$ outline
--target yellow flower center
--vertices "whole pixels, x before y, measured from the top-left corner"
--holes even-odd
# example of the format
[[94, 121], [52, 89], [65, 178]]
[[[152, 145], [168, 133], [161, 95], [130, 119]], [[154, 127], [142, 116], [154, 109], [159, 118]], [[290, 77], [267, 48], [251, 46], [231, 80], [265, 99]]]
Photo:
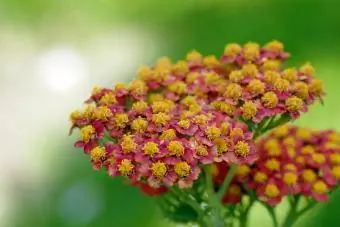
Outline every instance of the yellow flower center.
[[290, 136], [286, 137], [283, 141], [283, 144], [288, 147], [295, 147], [296, 143], [296, 139], [292, 136]]
[[274, 157], [276, 156], [280, 156], [281, 155], [281, 151], [278, 141], [275, 139], [269, 139], [269, 140], [265, 142], [264, 147], [267, 151], [268, 155]]
[[70, 115], [70, 121], [74, 124], [76, 120], [77, 120], [83, 117], [83, 113], [81, 111], [77, 110], [75, 111], [73, 111]]
[[195, 50], [194, 50], [190, 52], [189, 52], [186, 57], [187, 61], [193, 62], [196, 63], [200, 63], [202, 60], [203, 59], [202, 54], [201, 54]]
[[208, 155], [208, 151], [206, 146], [202, 145], [198, 145], [200, 146], [197, 146], [196, 150], [196, 154], [200, 156], [206, 156]]
[[266, 174], [263, 172], [256, 172], [254, 176], [254, 181], [256, 181], [258, 183], [263, 183], [268, 179], [267, 174]]
[[216, 147], [218, 153], [220, 154], [224, 153], [228, 151], [229, 146], [226, 140], [221, 138], [216, 138], [215, 140], [214, 138], [214, 143]]
[[264, 74], [264, 78], [265, 82], [267, 82], [269, 84], [273, 85], [277, 82], [276, 81], [280, 79], [280, 74], [278, 72], [274, 71], [266, 71]]
[[188, 129], [190, 126], [190, 120], [180, 120], [178, 123], [179, 126], [184, 129]]
[[340, 164], [340, 154], [338, 153], [334, 153], [330, 155], [330, 159], [332, 164]]
[[224, 51], [224, 55], [230, 57], [234, 57], [242, 51], [242, 47], [239, 45], [235, 43], [231, 43], [226, 45]]
[[167, 57], [162, 57], [158, 59], [156, 64], [156, 68], [170, 69], [172, 65], [171, 60]]
[[323, 85], [323, 81], [317, 79], [313, 79], [310, 85], [309, 86], [309, 92], [313, 94], [318, 96], [322, 95], [322, 94], [324, 91]]
[[289, 111], [297, 111], [301, 109], [303, 104], [303, 103], [302, 99], [299, 98], [295, 96], [294, 96], [287, 98], [285, 102], [285, 105]]
[[191, 72], [187, 74], [186, 77], [186, 82], [189, 84], [191, 84], [195, 82], [196, 80], [200, 75], [198, 72]]
[[185, 177], [189, 175], [191, 168], [187, 162], [179, 162], [175, 164], [174, 169], [175, 173], [180, 177]]
[[276, 71], [280, 69], [281, 63], [280, 61], [274, 60], [268, 60], [266, 61], [265, 61], [263, 65], [263, 69], [266, 71], [271, 70]]
[[297, 169], [297, 168], [294, 164], [288, 163], [290, 164], [285, 164], [284, 166], [284, 170], [293, 171], [295, 172]]
[[142, 95], [146, 93], [148, 89], [148, 88], [144, 81], [140, 80], [135, 80], [131, 82], [129, 86], [129, 90], [134, 93], [138, 95]]
[[276, 171], [280, 170], [280, 164], [278, 160], [273, 158], [274, 159], [271, 159], [267, 160], [265, 164], [266, 168], [272, 171]]
[[150, 156], [154, 156], [153, 155], [158, 153], [159, 152], [159, 148], [157, 143], [153, 142], [148, 142], [145, 144], [144, 145], [142, 149], [145, 152], [143, 153]]
[[163, 131], [160, 137], [161, 139], [166, 140], [173, 140], [176, 136], [176, 131], [173, 129], [168, 129], [164, 131]]
[[134, 166], [131, 162], [131, 161], [127, 159], [123, 159], [121, 163], [118, 165], [118, 169], [121, 174], [124, 175], [128, 175], [133, 171], [134, 167]]
[[336, 144], [340, 145], [340, 133], [336, 132], [332, 132], [329, 137], [330, 142]]
[[148, 104], [146, 102], [142, 101], [136, 101], [138, 102], [134, 102], [132, 105], [132, 110], [138, 111], [142, 111], [146, 109], [148, 106]]
[[[307, 146], [303, 146], [301, 149], [301, 153], [304, 154], [315, 154], [316, 150], [315, 149], [312, 145], [305, 145]], [[318, 158], [317, 156], [314, 158]]]
[[110, 109], [106, 106], [99, 106], [98, 108], [94, 109], [94, 117], [97, 119], [104, 120], [108, 120], [112, 115], [112, 113]]
[[257, 107], [255, 103], [251, 101], [246, 101], [241, 108], [242, 110], [242, 116], [246, 119], [248, 120], [253, 118], [253, 116], [254, 118], [257, 112]]
[[116, 114], [114, 117], [115, 126], [119, 128], [124, 128], [129, 121], [128, 115], [127, 114], [123, 114], [124, 113], [120, 114]]
[[267, 185], [266, 185], [264, 193], [267, 197], [272, 198], [277, 197], [280, 193], [279, 188], [274, 184], [269, 184]]
[[115, 95], [112, 93], [107, 93], [100, 99], [99, 103], [102, 104], [107, 105], [111, 105], [117, 103], [117, 101]]
[[274, 136], [280, 138], [287, 136], [289, 131], [289, 127], [286, 125], [282, 125], [284, 126], [280, 126], [273, 131]]
[[172, 67], [172, 71], [175, 73], [184, 74], [188, 72], [189, 70], [187, 62], [185, 61], [179, 60], [181, 61], [179, 61], [175, 64]]
[[247, 76], [252, 78], [256, 78], [258, 74], [258, 70], [256, 66], [257, 65], [251, 64], [245, 64], [247, 65], [243, 65], [241, 71], [242, 75], [245, 77]]
[[290, 147], [287, 148], [287, 153], [290, 158], [294, 158], [296, 156], [296, 152], [294, 148]]
[[158, 178], [163, 178], [165, 175], [167, 171], [167, 168], [165, 163], [159, 161], [155, 163], [152, 163], [151, 167], [150, 168], [152, 172], [152, 175]]
[[297, 163], [303, 165], [306, 163], [305, 157], [303, 156], [297, 156], [295, 160], [296, 162]]
[[296, 134], [298, 138], [305, 140], [310, 140], [312, 136], [312, 132], [311, 130], [306, 128], [300, 128], [302, 127], [298, 128]]
[[91, 159], [94, 161], [99, 161], [103, 159], [104, 157], [105, 159], [106, 152], [105, 147], [102, 147], [98, 146], [91, 150], [90, 155]]
[[250, 150], [250, 148], [248, 144], [249, 143], [247, 143], [243, 141], [238, 141], [234, 147], [234, 151], [236, 155], [243, 157], [245, 157], [249, 154]]
[[206, 74], [204, 78], [206, 83], [209, 85], [217, 84], [220, 80], [221, 78], [218, 74], [210, 72]]
[[248, 88], [251, 93], [256, 94], [260, 94], [264, 93], [265, 89], [265, 84], [259, 80], [258, 79], [254, 79], [248, 84]]
[[202, 115], [198, 115], [193, 118], [193, 122], [198, 125], [206, 125], [208, 120], [209, 120], [209, 117], [207, 115], [201, 114]]
[[224, 122], [220, 125], [221, 135], [227, 135], [228, 131], [229, 131], [230, 125], [228, 123]]
[[239, 99], [237, 98], [241, 97], [242, 93], [242, 87], [240, 85], [233, 83], [229, 84], [226, 88], [226, 92], [225, 90], [224, 96], [227, 98], [234, 99]]
[[280, 42], [276, 40], [274, 40], [270, 42], [265, 45], [264, 48], [270, 51], [278, 53], [282, 52], [284, 49], [284, 45]]
[[296, 96], [302, 99], [306, 99], [308, 96], [309, 95], [308, 86], [305, 82], [295, 82], [293, 86], [294, 91], [296, 95]]
[[101, 91], [102, 93], [103, 88], [96, 86], [94, 86], [91, 92], [91, 95], [96, 95], [100, 93]]
[[302, 172], [302, 177], [304, 181], [309, 182], [314, 182], [316, 179], [316, 174], [313, 170], [309, 169], [307, 169]]
[[249, 61], [253, 61], [257, 58], [259, 57], [260, 53], [260, 49], [259, 44], [250, 42], [250, 43], [245, 44], [243, 50], [244, 58]]
[[217, 67], [220, 66], [220, 62], [219, 61], [216, 57], [217, 56], [211, 55], [204, 57], [203, 62], [206, 67], [211, 68]]
[[300, 69], [300, 72], [307, 75], [312, 75], [310, 76], [314, 75], [315, 72], [314, 67], [309, 63], [304, 64]]
[[157, 93], [153, 93], [148, 95], [148, 100], [151, 104], [157, 101], [161, 101], [164, 100], [164, 96], [161, 94]]
[[158, 113], [160, 112], [169, 113], [173, 107], [172, 103], [171, 102], [163, 101], [156, 101], [152, 103], [152, 107], [153, 113]]
[[158, 114], [153, 114], [152, 117], [152, 123], [153, 121], [156, 125], [160, 126], [163, 126], [167, 124], [169, 122], [170, 118], [171, 117], [167, 114], [163, 113], [156, 113]]
[[187, 89], [187, 85], [183, 82], [181, 81], [177, 81], [173, 83], [168, 86], [168, 88], [170, 91], [179, 95], [181, 95], [185, 93], [186, 93]]
[[285, 69], [283, 72], [283, 76], [282, 77], [290, 82], [295, 82], [297, 79], [298, 78], [297, 74], [297, 70], [294, 68], [287, 68], [289, 69]]
[[280, 92], [282, 92], [288, 90], [288, 89], [290, 85], [289, 81], [285, 79], [280, 79], [282, 78], [278, 79], [277, 79], [274, 84], [274, 89]]
[[262, 97], [261, 99], [265, 107], [269, 108], [273, 108], [277, 106], [278, 102], [278, 98], [276, 94], [273, 92], [266, 92]]
[[230, 133], [230, 137], [233, 139], [238, 137], [242, 137], [244, 134], [243, 129], [239, 128], [240, 127], [236, 127], [232, 129]]
[[238, 82], [244, 78], [244, 76], [240, 70], [236, 70], [232, 71], [229, 75], [229, 80], [232, 82], [236, 83]]
[[326, 159], [324, 155], [319, 153], [315, 153], [311, 155], [313, 156], [312, 157], [313, 161], [314, 161], [318, 164], [322, 164], [326, 162]]
[[138, 70], [137, 74], [139, 79], [143, 80], [144, 81], [152, 80], [153, 78], [153, 70], [148, 66], [141, 66]]
[[81, 140], [85, 142], [89, 142], [89, 141], [91, 138], [94, 133], [95, 135], [95, 129], [92, 125], [88, 125], [83, 127], [80, 129], [80, 134]]
[[320, 180], [316, 181], [313, 185], [313, 191], [317, 193], [322, 194], [326, 193], [328, 191], [328, 187], [327, 186], [322, 180]]
[[132, 137], [133, 136], [128, 135], [124, 135], [121, 142], [121, 146], [122, 150], [126, 153], [130, 153], [135, 151], [134, 150], [137, 148], [137, 144], [134, 141]]
[[210, 126], [206, 128], [205, 131], [206, 136], [211, 140], [213, 140], [219, 137], [220, 137], [221, 133], [221, 130], [215, 126]]
[[333, 176], [337, 179], [340, 179], [340, 166], [338, 165], [339, 166], [335, 166], [332, 168], [332, 172]]
[[297, 180], [297, 178], [298, 178], [296, 174], [291, 172], [286, 172], [288, 173], [285, 173], [283, 177], [283, 182], [284, 180], [285, 184], [289, 185], [293, 185], [296, 184]]
[[239, 176], [244, 177], [249, 175], [250, 171], [250, 167], [247, 165], [244, 164], [240, 165], [237, 169], [236, 175], [237, 174]]
[[179, 141], [172, 141], [168, 144], [167, 148], [170, 152], [170, 155], [174, 155], [178, 157], [179, 157], [183, 155], [184, 155], [184, 149], [185, 151], [183, 144]]
[[139, 117], [138, 118], [132, 121], [131, 125], [131, 129], [139, 133], [142, 133], [146, 131], [148, 125], [148, 121], [143, 118]]

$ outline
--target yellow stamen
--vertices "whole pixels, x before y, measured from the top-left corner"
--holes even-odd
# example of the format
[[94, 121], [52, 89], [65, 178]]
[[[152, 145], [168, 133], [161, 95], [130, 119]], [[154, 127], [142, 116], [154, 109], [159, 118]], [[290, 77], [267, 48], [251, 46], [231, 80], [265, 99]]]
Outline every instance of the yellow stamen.
[[154, 156], [152, 155], [159, 153], [159, 148], [157, 143], [153, 142], [148, 142], [145, 144], [144, 145], [142, 149], [145, 152], [143, 153], [150, 156]]
[[135, 151], [137, 147], [137, 145], [134, 141], [132, 137], [133, 136], [128, 135], [124, 135], [123, 137], [120, 145], [122, 149], [125, 153], [130, 153]]
[[242, 87], [240, 85], [233, 83], [231, 84], [229, 84], [226, 88], [226, 92], [225, 90], [224, 96], [227, 98], [233, 99], [237, 99], [241, 97], [242, 93]]
[[196, 80], [200, 75], [198, 72], [191, 72], [187, 74], [186, 77], [186, 82], [189, 84], [191, 84], [195, 82]]
[[199, 115], [198, 115], [193, 118], [193, 123], [197, 124], [198, 125], [206, 125], [209, 119], [209, 117], [207, 115], [201, 114]]
[[163, 131], [160, 137], [161, 139], [166, 140], [173, 140], [176, 136], [176, 131], [173, 129], [168, 129], [164, 131]]
[[156, 113], [158, 114], [153, 114], [152, 117], [152, 123], [153, 121], [156, 125], [160, 126], [163, 126], [167, 124], [169, 121], [170, 120], [170, 116], [164, 113]]
[[179, 126], [184, 129], [188, 129], [190, 126], [190, 120], [180, 120], [178, 123]]
[[142, 111], [146, 109], [148, 106], [148, 104], [146, 102], [142, 101], [136, 101], [138, 102], [134, 102], [132, 105], [132, 110], [138, 111]]
[[218, 83], [219, 82], [221, 78], [218, 74], [211, 72], [207, 73], [206, 72], [204, 79], [205, 79], [205, 83], [209, 85], [213, 85]]
[[123, 159], [121, 163], [118, 165], [118, 169], [121, 174], [126, 176], [127, 175], [131, 174], [134, 168], [134, 166], [131, 162], [131, 160], [125, 159]]
[[340, 164], [340, 154], [338, 153], [332, 153], [330, 156], [330, 160], [332, 164]]
[[259, 183], [265, 183], [263, 182], [267, 181], [268, 177], [267, 174], [266, 174], [263, 172], [259, 172], [261, 171], [257, 172], [256, 172], [254, 177], [254, 181], [258, 182]]
[[303, 103], [302, 99], [299, 98], [295, 96], [293, 96], [288, 98], [287, 98], [285, 102], [285, 106], [287, 107], [287, 110], [292, 111], [296, 111], [301, 110]]
[[168, 144], [167, 148], [170, 152], [170, 155], [174, 155], [178, 157], [185, 155], [184, 154], [184, 149], [185, 151], [183, 144], [179, 141], [172, 141]]
[[313, 170], [309, 169], [305, 169], [307, 170], [303, 170], [302, 175], [303, 180], [307, 182], [314, 182], [316, 179], [316, 174]]
[[104, 157], [105, 159], [106, 153], [105, 147], [102, 147], [98, 146], [91, 150], [90, 155], [91, 159], [94, 161], [99, 161], [103, 159]]
[[93, 134], [94, 136], [95, 132], [95, 128], [92, 125], [88, 125], [83, 127], [80, 129], [80, 134], [81, 140], [85, 142], [89, 142]]
[[132, 121], [131, 125], [131, 129], [137, 132], [137, 133], [141, 133], [145, 132], [148, 126], [148, 121], [143, 118], [139, 117], [138, 118]]
[[167, 169], [166, 164], [162, 162], [158, 161], [159, 162], [153, 163], [152, 164], [150, 168], [152, 172], [152, 175], [158, 178], [162, 178], [166, 175]]
[[234, 57], [242, 51], [242, 47], [238, 44], [234, 43], [231, 43], [226, 45], [224, 51], [224, 55], [228, 57]]
[[310, 140], [312, 136], [312, 131], [310, 129], [306, 128], [304, 128], [300, 127], [299, 129], [298, 127], [296, 134], [298, 138], [305, 140]]
[[99, 106], [98, 108], [94, 109], [94, 116], [96, 119], [103, 120], [108, 120], [112, 115], [112, 113], [110, 109], [106, 106]]
[[162, 94], [156, 93], [151, 93], [153, 94], [149, 94], [148, 99], [148, 100], [151, 104], [157, 101], [161, 101], [164, 100], [164, 96]]
[[280, 170], [280, 164], [278, 160], [274, 158], [267, 160], [265, 164], [266, 168], [272, 171], [276, 171]]
[[232, 82], [236, 83], [240, 81], [244, 78], [244, 76], [240, 70], [236, 70], [232, 71], [229, 75], [229, 80]]
[[280, 126], [273, 131], [274, 136], [278, 138], [281, 138], [287, 136], [289, 132], [289, 127], [286, 125], [282, 125], [284, 126]]
[[203, 60], [202, 54], [201, 54], [195, 50], [194, 50], [190, 52], [189, 52], [186, 57], [187, 61], [195, 63], [199, 63], [198, 64]]
[[323, 81], [317, 79], [313, 79], [309, 85], [308, 88], [309, 86], [309, 91], [310, 93], [315, 95], [317, 96], [321, 96], [324, 92], [324, 88]]
[[138, 78], [144, 81], [152, 80], [153, 78], [154, 73], [152, 69], [148, 66], [141, 66], [138, 70], [137, 74]]
[[245, 44], [243, 50], [243, 54], [245, 59], [249, 61], [253, 61], [257, 59], [259, 57], [260, 53], [260, 46], [256, 43], [248, 42], [250, 43]]
[[283, 177], [283, 182], [284, 180], [285, 184], [289, 185], [293, 185], [296, 184], [298, 178], [296, 174], [291, 172], [286, 172], [288, 173], [285, 173]]
[[171, 59], [168, 57], [162, 57], [158, 59], [156, 63], [156, 68], [160, 68], [168, 70], [171, 69], [172, 63], [171, 64]]
[[256, 78], [258, 74], [258, 70], [256, 65], [252, 64], [245, 64], [247, 65], [243, 65], [241, 71], [243, 76], [245, 77], [247, 76], [252, 78]]
[[284, 170], [296, 172], [294, 171], [297, 171], [297, 168], [294, 164], [288, 163], [290, 164], [285, 164], [284, 166]]
[[257, 111], [257, 107], [255, 103], [251, 101], [246, 101], [241, 108], [242, 112], [242, 116], [247, 120], [251, 119], [256, 116]]
[[314, 68], [309, 62], [305, 64], [300, 68], [300, 72], [304, 74], [313, 76], [315, 72]]
[[184, 82], [180, 81], [177, 81], [173, 83], [168, 86], [168, 88], [170, 91], [179, 95], [181, 95], [187, 92], [187, 86]]
[[206, 146], [202, 145], [198, 145], [200, 146], [197, 146], [196, 150], [196, 154], [200, 156], [206, 156], [208, 155], [208, 151]]
[[216, 147], [218, 153], [221, 154], [227, 152], [229, 148], [229, 146], [226, 140], [221, 138], [216, 138], [215, 140], [214, 138], [214, 143]]
[[186, 61], [178, 61], [177, 63], [172, 66], [172, 70], [174, 73], [183, 74], [187, 73], [189, 70], [188, 65]]
[[272, 108], [276, 107], [278, 103], [278, 99], [277, 95], [273, 92], [266, 92], [262, 97], [261, 99], [263, 103], [264, 106], [268, 108]]
[[264, 48], [268, 50], [269, 51], [273, 52], [278, 53], [282, 52], [284, 49], [284, 45], [280, 42], [276, 40], [274, 40], [270, 42], [265, 45]]
[[265, 89], [265, 84], [259, 80], [257, 79], [253, 79], [248, 85], [248, 87], [247, 87], [252, 94], [260, 94], [264, 93]]
[[280, 191], [278, 187], [274, 184], [269, 184], [267, 185], [266, 185], [264, 194], [268, 197], [270, 198], [274, 198], [278, 196], [280, 193]]
[[283, 73], [282, 77], [290, 82], [294, 82], [296, 81], [298, 77], [297, 74], [297, 70], [294, 68], [287, 68], [289, 69], [285, 69], [283, 72]]
[[128, 115], [123, 113], [119, 114], [116, 114], [114, 117], [115, 126], [119, 128], [124, 128], [129, 121]]
[[91, 95], [96, 95], [102, 92], [103, 88], [102, 88], [98, 86], [94, 86], [92, 90]]
[[281, 63], [280, 61], [274, 60], [268, 60], [264, 62], [263, 66], [262, 66], [265, 71], [271, 70], [276, 71], [280, 69]]
[[327, 193], [328, 189], [328, 186], [321, 180], [316, 181], [313, 185], [313, 191], [317, 193], [322, 194]]
[[336, 179], [340, 179], [340, 166], [338, 165], [333, 167], [332, 168], [332, 174]]
[[187, 162], [179, 162], [175, 164], [174, 168], [175, 174], [176, 172], [179, 177], [185, 177], [189, 175], [191, 168]]
[[293, 86], [294, 91], [296, 95], [296, 96], [302, 99], [306, 99], [308, 96], [309, 95], [308, 86], [305, 82], [295, 82]]
[[274, 157], [279, 156], [281, 155], [281, 151], [280, 146], [277, 140], [275, 139], [269, 139], [269, 140], [265, 142], [264, 147], [266, 150], [268, 154], [268, 156], [270, 156]]
[[117, 101], [115, 95], [112, 93], [106, 93], [99, 101], [100, 104], [107, 105], [111, 105], [117, 103]]
[[173, 106], [170, 102], [164, 101], [155, 101], [154, 103], [153, 101], [152, 107], [153, 113], [157, 113], [161, 112], [168, 113], [172, 110]]
[[277, 82], [276, 81], [280, 79], [280, 74], [278, 72], [274, 71], [266, 71], [264, 74], [264, 79], [266, 83], [273, 85]]
[[242, 128], [237, 127], [233, 128], [230, 132], [230, 137], [233, 139], [240, 137], [243, 137], [244, 133]]
[[143, 95], [147, 93], [148, 88], [144, 81], [140, 80], [135, 80], [131, 82], [129, 86], [129, 90], [133, 93], [137, 94], [138, 95]]
[[216, 57], [217, 56], [211, 55], [204, 57], [203, 62], [206, 67], [211, 68], [219, 67], [220, 66], [220, 62], [219, 61]]
[[238, 166], [237, 170], [236, 175], [243, 177], [245, 177], [249, 175], [250, 171], [250, 167], [247, 165], [243, 164], [239, 166]]
[[234, 151], [237, 156], [245, 157], [248, 156], [249, 152], [250, 152], [250, 148], [248, 144], [249, 143], [247, 143], [243, 141], [238, 141], [234, 147]]
[[326, 161], [326, 159], [324, 155], [319, 153], [315, 153], [311, 155], [313, 156], [312, 157], [313, 161], [317, 163], [318, 164], [324, 164]]
[[283, 140], [283, 144], [288, 147], [295, 147], [296, 145], [296, 140], [293, 136], [289, 136], [287, 137]]
[[316, 150], [315, 149], [312, 145], [305, 145], [307, 146], [303, 146], [301, 149], [301, 153], [304, 154], [315, 154]]
[[206, 128], [205, 133], [210, 140], [213, 140], [219, 137], [220, 137], [221, 133], [220, 129], [215, 126], [210, 126]]
[[274, 89], [280, 92], [287, 91], [289, 88], [290, 84], [288, 80], [284, 79], [277, 79], [274, 84]]

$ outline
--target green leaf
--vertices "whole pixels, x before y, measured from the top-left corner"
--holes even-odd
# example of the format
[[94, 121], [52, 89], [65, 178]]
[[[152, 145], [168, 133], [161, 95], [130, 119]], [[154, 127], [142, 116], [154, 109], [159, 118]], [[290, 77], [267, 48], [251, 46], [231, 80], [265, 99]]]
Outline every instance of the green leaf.
[[190, 206], [186, 204], [181, 204], [172, 211], [174, 212], [170, 212], [166, 215], [165, 216], [170, 220], [174, 222], [181, 223], [185, 223], [196, 222], [198, 218], [198, 215], [196, 211]]

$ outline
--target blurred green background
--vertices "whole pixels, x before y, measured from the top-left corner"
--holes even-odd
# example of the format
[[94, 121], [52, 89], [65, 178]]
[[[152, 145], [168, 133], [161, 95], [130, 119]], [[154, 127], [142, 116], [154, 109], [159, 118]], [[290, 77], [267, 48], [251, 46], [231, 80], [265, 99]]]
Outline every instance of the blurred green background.
[[[119, 179], [112, 180], [103, 173], [94, 172], [82, 152], [73, 148], [74, 137], [68, 137], [68, 113], [81, 105], [93, 85], [111, 86], [117, 81], [128, 81], [134, 74], [139, 64], [151, 63], [159, 56], [167, 55], [176, 60], [183, 57], [186, 52], [195, 48], [205, 54], [220, 54], [226, 42], [241, 42], [254, 41], [262, 43], [275, 39], [283, 41], [287, 49], [293, 56], [287, 65], [298, 65], [310, 60], [315, 65], [319, 78], [323, 79], [328, 93], [324, 106], [316, 105], [296, 123], [315, 128], [335, 128], [340, 130], [340, 110], [338, 104], [340, 94], [338, 73], [340, 69], [340, 23], [339, 2], [335, 0], [284, 0], [280, 1], [258, 0], [136, 0], [132, 1], [114, 0], [0, 0], [0, 95], [1, 105], [0, 118], [2, 129], [0, 133], [1, 146], [0, 173], [0, 226], [9, 227], [61, 227], [84, 227], [90, 226], [103, 227], [166, 226], [170, 224], [161, 219], [154, 200], [147, 198], [135, 189], [126, 185]], [[318, 206], [304, 217], [296, 226], [339, 226], [340, 193], [334, 193], [329, 203]], [[254, 207], [251, 217], [252, 226], [270, 226], [270, 221], [261, 207]], [[284, 205], [277, 210], [280, 214], [284, 213]]]

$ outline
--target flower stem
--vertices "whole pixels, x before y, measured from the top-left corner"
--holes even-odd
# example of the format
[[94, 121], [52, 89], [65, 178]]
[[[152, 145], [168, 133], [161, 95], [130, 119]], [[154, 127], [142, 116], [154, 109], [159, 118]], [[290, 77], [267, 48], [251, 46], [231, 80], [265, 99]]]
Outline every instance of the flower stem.
[[305, 207], [302, 210], [298, 211], [297, 211], [299, 199], [298, 197], [291, 206], [291, 209], [288, 214], [283, 224], [283, 227], [292, 227], [297, 220], [306, 212], [313, 208], [316, 204], [316, 202], [311, 202]]
[[217, 191], [217, 196], [219, 200], [223, 198], [223, 197], [227, 191], [233, 178], [235, 174], [237, 169], [237, 165], [233, 164], [231, 164], [227, 175], [224, 180], [218, 192]]
[[240, 218], [239, 216], [240, 223], [240, 227], [246, 227], [248, 226], [248, 222], [249, 212], [255, 201], [253, 198], [251, 198], [248, 205], [246, 207], [241, 213]]
[[274, 208], [271, 206], [263, 202], [259, 202], [267, 209], [269, 215], [270, 215], [271, 218], [273, 223], [273, 227], [278, 227], [278, 223]]

